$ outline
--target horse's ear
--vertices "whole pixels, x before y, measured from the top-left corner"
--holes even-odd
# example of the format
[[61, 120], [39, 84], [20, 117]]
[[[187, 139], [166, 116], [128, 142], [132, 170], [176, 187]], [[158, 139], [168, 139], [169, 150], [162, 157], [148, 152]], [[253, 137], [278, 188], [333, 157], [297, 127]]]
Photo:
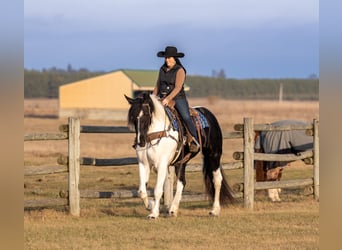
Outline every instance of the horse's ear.
[[132, 105], [134, 101], [134, 99], [129, 97], [124, 94], [125, 97], [128, 102], [128, 103]]
[[149, 98], [150, 98], [150, 93], [148, 92], [143, 92], [143, 99], [145, 100]]

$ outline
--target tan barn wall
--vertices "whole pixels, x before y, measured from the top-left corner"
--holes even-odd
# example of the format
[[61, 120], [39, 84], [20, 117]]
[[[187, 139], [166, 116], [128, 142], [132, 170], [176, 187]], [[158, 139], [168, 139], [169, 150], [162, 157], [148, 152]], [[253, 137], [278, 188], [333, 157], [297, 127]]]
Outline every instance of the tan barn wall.
[[74, 109], [111, 109], [128, 110], [129, 106], [123, 95], [124, 94], [131, 96], [132, 90], [132, 82], [125, 74], [120, 71], [117, 71], [100, 76], [61, 86], [59, 90], [59, 106], [60, 110]]
[[102, 109], [59, 109], [59, 116], [60, 118], [65, 117], [79, 117], [80, 119], [99, 120], [123, 121], [127, 121], [127, 118], [128, 110], [122, 110]]

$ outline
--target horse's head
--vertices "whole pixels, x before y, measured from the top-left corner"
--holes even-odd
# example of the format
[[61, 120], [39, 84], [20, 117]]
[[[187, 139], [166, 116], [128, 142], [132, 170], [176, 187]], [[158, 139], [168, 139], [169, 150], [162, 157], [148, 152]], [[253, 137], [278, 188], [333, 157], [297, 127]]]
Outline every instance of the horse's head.
[[152, 120], [152, 114], [154, 111], [154, 106], [149, 93], [145, 92], [139, 96], [135, 98], [131, 98], [125, 95], [126, 99], [131, 106], [128, 112], [128, 124], [134, 125], [137, 136], [138, 143], [140, 146], [144, 146], [146, 142], [147, 132]]

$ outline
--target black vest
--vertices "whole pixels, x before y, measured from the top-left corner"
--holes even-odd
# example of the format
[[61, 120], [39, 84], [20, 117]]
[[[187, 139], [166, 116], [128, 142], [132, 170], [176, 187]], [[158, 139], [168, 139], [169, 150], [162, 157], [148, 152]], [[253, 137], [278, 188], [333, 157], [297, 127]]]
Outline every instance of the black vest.
[[[158, 92], [159, 97], [163, 98], [167, 96], [175, 87], [175, 83], [177, 71], [181, 68], [181, 66], [176, 64], [171, 70], [167, 71], [167, 67], [163, 65], [160, 69], [159, 74], [159, 80], [158, 78], [159, 84], [159, 94]], [[175, 99], [181, 98], [185, 98], [184, 86], [184, 82], [183, 85], [180, 91], [174, 98]]]

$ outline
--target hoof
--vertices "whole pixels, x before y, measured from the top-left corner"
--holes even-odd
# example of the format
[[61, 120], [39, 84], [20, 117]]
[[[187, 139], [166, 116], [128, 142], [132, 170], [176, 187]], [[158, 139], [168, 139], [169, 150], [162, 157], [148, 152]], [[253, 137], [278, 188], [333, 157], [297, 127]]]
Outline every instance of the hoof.
[[271, 198], [269, 199], [273, 202], [281, 202], [281, 199], [279, 198]]
[[214, 206], [213, 208], [209, 213], [210, 216], [219, 216], [220, 211], [220, 207], [218, 206]]
[[170, 217], [177, 217], [177, 211], [170, 211], [169, 214]]
[[213, 217], [217, 217], [220, 215], [216, 213], [215, 213], [212, 211], [210, 211], [209, 214], [209, 216]]
[[147, 219], [152, 220], [154, 220], [158, 218], [159, 217], [152, 214], [151, 214], [147, 216]]
[[145, 206], [146, 210], [151, 211], [153, 209], [154, 205], [155, 204], [153, 200], [148, 200], [147, 205], [145, 203]]

